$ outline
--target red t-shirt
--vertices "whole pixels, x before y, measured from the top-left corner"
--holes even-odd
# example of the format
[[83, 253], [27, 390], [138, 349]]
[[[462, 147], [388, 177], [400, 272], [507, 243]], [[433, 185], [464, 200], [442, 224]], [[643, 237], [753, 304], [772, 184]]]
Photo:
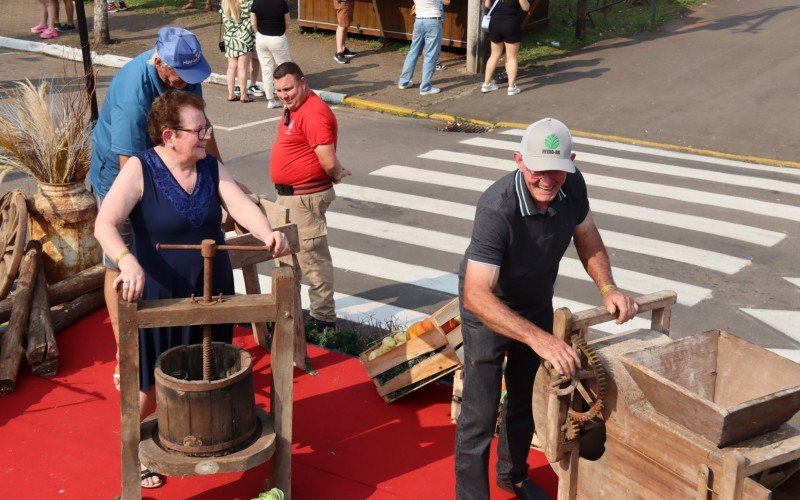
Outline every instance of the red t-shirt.
[[273, 146], [269, 165], [271, 181], [275, 184], [295, 186], [315, 181], [330, 180], [313, 149], [320, 145], [333, 144], [336, 148], [338, 129], [337, 120], [328, 105], [321, 100], [315, 93], [311, 92], [303, 104], [297, 110], [290, 112], [290, 125], [284, 125], [283, 116], [279, 123], [277, 138]]

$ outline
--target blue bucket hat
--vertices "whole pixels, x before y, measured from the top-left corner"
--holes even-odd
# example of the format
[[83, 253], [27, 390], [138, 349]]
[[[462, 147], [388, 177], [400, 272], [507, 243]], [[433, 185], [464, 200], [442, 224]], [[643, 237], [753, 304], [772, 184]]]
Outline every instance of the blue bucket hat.
[[196, 36], [188, 30], [175, 27], [164, 27], [159, 30], [158, 38], [156, 42], [156, 51], [160, 59], [174, 70], [182, 80], [189, 84], [197, 84], [208, 78], [211, 72], [210, 66], [202, 53], [201, 46]]

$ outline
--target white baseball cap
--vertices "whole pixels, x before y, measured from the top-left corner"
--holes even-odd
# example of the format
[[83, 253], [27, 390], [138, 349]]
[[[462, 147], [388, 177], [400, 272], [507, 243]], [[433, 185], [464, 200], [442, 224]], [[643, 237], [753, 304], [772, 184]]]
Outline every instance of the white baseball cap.
[[576, 169], [571, 157], [572, 138], [569, 129], [561, 122], [552, 118], [545, 118], [529, 125], [523, 135], [520, 146], [520, 152], [527, 168], [533, 171], [543, 171], [556, 170], [574, 173]]

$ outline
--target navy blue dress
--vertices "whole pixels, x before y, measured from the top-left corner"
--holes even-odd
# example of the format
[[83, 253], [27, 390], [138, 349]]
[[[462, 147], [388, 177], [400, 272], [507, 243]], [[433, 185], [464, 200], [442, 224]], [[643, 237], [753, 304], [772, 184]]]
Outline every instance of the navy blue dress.
[[[190, 195], [181, 187], [154, 150], [150, 149], [138, 155], [143, 167], [143, 196], [130, 214], [133, 236], [133, 253], [144, 270], [146, 277], [142, 300], [190, 297], [192, 293], [201, 298], [203, 294], [203, 258], [198, 250], [156, 250], [155, 243], [198, 244], [204, 239], [213, 239], [219, 244], [224, 243], [224, 235], [221, 229], [221, 205], [218, 190], [219, 173], [217, 160], [210, 155], [197, 163], [197, 179], [194, 191]], [[158, 356], [166, 350], [181, 345], [202, 343], [202, 325], [189, 327], [173, 327], [140, 329], [140, 388], [147, 392], [154, 383], [154, 368]], [[214, 258], [213, 294], [233, 294], [234, 290], [231, 264], [227, 252], [219, 251]], [[213, 341], [230, 343], [232, 339], [232, 324], [213, 326]]]

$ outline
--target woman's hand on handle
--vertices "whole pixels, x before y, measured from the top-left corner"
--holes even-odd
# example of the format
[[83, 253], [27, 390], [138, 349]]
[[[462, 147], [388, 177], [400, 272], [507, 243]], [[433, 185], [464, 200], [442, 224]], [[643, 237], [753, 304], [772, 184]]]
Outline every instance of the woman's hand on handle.
[[279, 257], [290, 253], [291, 249], [287, 238], [281, 231], [273, 231], [265, 238], [264, 242], [268, 249], [272, 251], [274, 257]]
[[129, 254], [119, 262], [120, 272], [119, 276], [113, 281], [112, 285], [114, 289], [118, 289], [121, 283], [122, 294], [122, 298], [127, 301], [138, 301], [142, 296], [145, 280], [145, 275], [143, 270], [134, 256]]

